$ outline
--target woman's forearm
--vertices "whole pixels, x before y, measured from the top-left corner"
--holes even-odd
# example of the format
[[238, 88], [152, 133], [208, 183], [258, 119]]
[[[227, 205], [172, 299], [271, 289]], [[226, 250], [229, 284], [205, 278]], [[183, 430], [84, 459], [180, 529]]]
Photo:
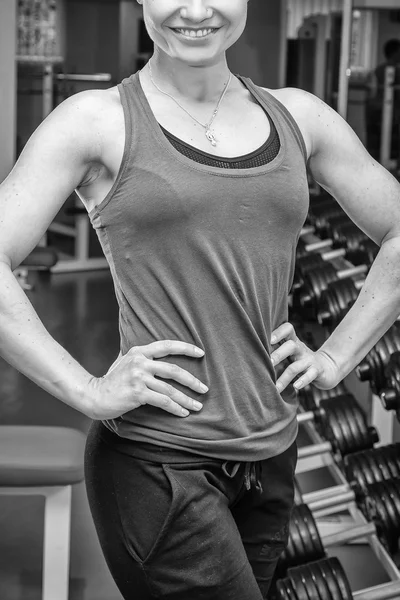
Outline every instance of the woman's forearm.
[[61, 345], [53, 339], [43, 325], [24, 292], [20, 287], [9, 266], [0, 260], [0, 354], [7, 362], [42, 388], [65, 403], [85, 414], [90, 416], [91, 412], [90, 381], [94, 379]]
[[344, 318], [320, 349], [328, 355], [336, 364], [342, 379], [352, 371], [389, 328], [400, 314], [400, 238], [394, 238], [383, 243], [356, 301]]

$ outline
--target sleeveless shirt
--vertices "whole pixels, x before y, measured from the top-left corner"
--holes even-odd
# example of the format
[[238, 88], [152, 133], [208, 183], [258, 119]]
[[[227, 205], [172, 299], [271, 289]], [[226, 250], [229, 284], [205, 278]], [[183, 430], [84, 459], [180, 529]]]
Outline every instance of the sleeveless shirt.
[[168, 381], [172, 386], [204, 404], [203, 409], [182, 418], [150, 405], [144, 405], [117, 418], [103, 421], [104, 425], [121, 437], [219, 459], [238, 461], [258, 461], [284, 452], [297, 437], [297, 398], [292, 385], [280, 395], [275, 385], [277, 375], [271, 361], [270, 333], [288, 319], [288, 296], [294, 274], [295, 252], [301, 228], [307, 216], [309, 198], [306, 168], [305, 144], [297, 124], [285, 107], [270, 94], [245, 77], [238, 78], [274, 122], [281, 144], [278, 155], [269, 163], [249, 169], [225, 169], [197, 163], [176, 150], [166, 138], [153, 113], [141, 86], [139, 74], [135, 73], [118, 84], [125, 120], [125, 143], [122, 161], [115, 182], [104, 200], [88, 213], [110, 267], [119, 308], [119, 326], [122, 355], [131, 348], [160, 340], [178, 340], [194, 344], [206, 351], [203, 358], [169, 355], [157, 360], [180, 366], [210, 387], [206, 394], [199, 394], [172, 379]]

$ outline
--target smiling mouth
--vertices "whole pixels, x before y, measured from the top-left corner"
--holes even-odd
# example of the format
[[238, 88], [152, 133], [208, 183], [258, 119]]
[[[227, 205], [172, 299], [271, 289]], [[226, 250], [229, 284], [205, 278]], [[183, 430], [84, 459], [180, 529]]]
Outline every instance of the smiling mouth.
[[212, 34], [219, 30], [216, 28], [210, 28], [196, 29], [176, 28], [172, 28], [173, 31], [187, 38], [194, 39], [201, 39], [207, 37]]

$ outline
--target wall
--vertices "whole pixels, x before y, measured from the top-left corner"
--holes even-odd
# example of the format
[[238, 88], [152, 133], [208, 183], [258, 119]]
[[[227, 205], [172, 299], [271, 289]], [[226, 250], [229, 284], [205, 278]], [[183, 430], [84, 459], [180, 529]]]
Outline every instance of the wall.
[[248, 7], [248, 21], [247, 26], [242, 36], [238, 41], [228, 52], [229, 65], [232, 71], [250, 77], [258, 85], [273, 88], [280, 87], [282, 83], [282, 72], [281, 55], [286, 44], [284, 40], [285, 28], [284, 17], [281, 4], [284, 0], [250, 0]]

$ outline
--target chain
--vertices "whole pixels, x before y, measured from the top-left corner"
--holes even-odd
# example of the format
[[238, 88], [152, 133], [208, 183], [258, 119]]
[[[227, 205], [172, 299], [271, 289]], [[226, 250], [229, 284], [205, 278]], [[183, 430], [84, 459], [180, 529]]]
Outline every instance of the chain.
[[176, 104], [196, 122], [205, 129], [205, 134], [207, 138], [213, 146], [216, 146], [216, 141], [215, 134], [211, 131], [211, 127], [218, 113], [221, 104], [229, 86], [232, 78], [232, 73], [231, 73], [222, 93], [215, 109], [213, 112], [211, 119], [206, 125], [202, 123], [196, 118], [185, 108], [170, 94], [164, 91], [155, 83], [152, 75], [152, 71], [150, 61], [148, 64], [149, 68], [149, 72], [151, 81], [158, 91], [172, 99]]

